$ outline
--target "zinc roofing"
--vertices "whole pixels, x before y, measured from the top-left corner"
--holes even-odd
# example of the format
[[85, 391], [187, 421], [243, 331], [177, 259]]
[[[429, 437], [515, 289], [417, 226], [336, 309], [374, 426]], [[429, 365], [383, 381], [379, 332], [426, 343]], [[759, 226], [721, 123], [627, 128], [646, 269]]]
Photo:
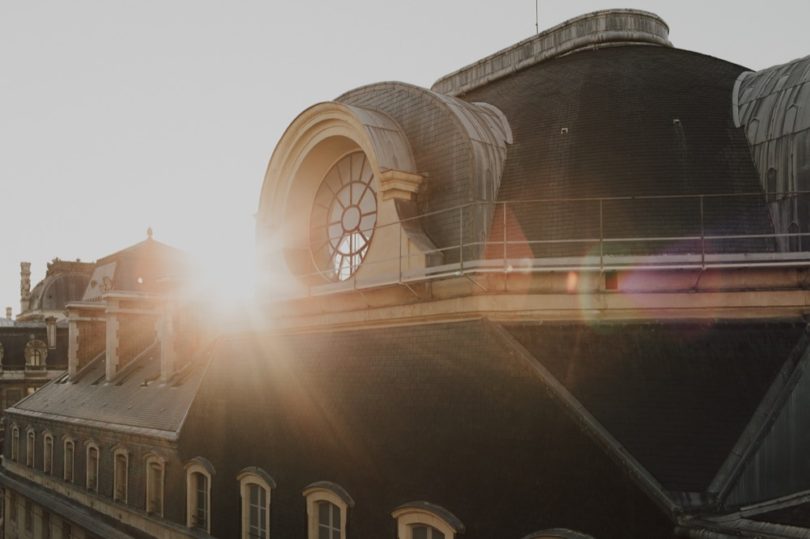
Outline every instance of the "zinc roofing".
[[106, 423], [112, 429], [123, 427], [143, 429], [171, 436], [179, 430], [202, 377], [204, 365], [191, 363], [189, 372], [177, 383], [163, 384], [159, 382], [160, 368], [160, 357], [159, 346], [143, 344], [143, 353], [134, 362], [121, 371], [116, 379], [109, 383], [105, 383], [105, 368], [103, 355], [81, 370], [73, 382], [65, 375], [44, 386], [36, 392], [18, 403], [10, 412], [43, 414], [57, 420], [64, 419], [81, 420]]
[[[544, 202], [513, 206], [515, 235], [533, 239], [599, 238], [599, 202], [558, 200], [603, 197], [624, 197], [606, 202], [603, 208], [604, 235], [607, 239], [646, 236], [694, 236], [700, 234], [700, 202], [698, 198], [665, 198], [657, 200], [635, 200], [631, 197], [763, 193], [743, 130], [734, 126], [731, 103], [734, 82], [744, 68], [715, 58], [668, 47], [626, 46], [581, 51], [542, 62], [490, 83], [461, 96], [467, 101], [493, 104], [507, 116], [515, 142], [509, 146], [498, 197], [502, 201], [540, 200]], [[763, 196], [705, 198], [703, 212], [704, 228], [707, 234], [769, 234], [773, 230]], [[656, 253], [692, 251], [699, 246], [680, 241], [638, 245], [614, 244], [617, 254]], [[725, 240], [709, 247], [716, 252], [764, 251], [773, 250], [773, 240]], [[567, 244], [564, 250], [569, 255], [593, 247]], [[543, 247], [533, 246], [536, 256], [553, 253], [537, 252]]]
[[787, 321], [782, 323], [770, 322], [603, 324], [518, 324], [507, 326], [510, 333], [552, 373], [631, 453], [666, 488], [673, 491], [704, 492], [731, 451], [779, 370], [797, 346], [807, 346], [801, 338], [805, 331], [805, 323]]

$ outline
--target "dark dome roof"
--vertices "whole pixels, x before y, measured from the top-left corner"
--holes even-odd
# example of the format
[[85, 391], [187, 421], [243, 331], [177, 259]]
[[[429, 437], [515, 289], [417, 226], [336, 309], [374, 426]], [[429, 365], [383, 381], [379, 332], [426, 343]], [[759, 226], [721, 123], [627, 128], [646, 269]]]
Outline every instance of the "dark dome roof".
[[82, 273], [60, 273], [48, 276], [36, 286], [32, 292], [30, 310], [63, 310], [66, 304], [72, 301], [77, 301], [81, 299], [89, 281], [89, 275]]
[[[731, 100], [734, 81], [744, 68], [708, 56], [667, 47], [640, 45], [592, 49], [545, 61], [478, 88], [460, 97], [468, 101], [490, 103], [506, 113], [515, 143], [510, 145], [499, 191], [499, 200], [758, 193], [762, 191], [743, 131], [734, 127]], [[605, 237], [660, 235], [684, 236], [699, 233], [700, 212], [698, 199], [635, 200], [605, 202]], [[543, 204], [543, 211], [532, 205], [512, 208], [521, 229], [535, 239], [551, 237], [598, 237], [599, 203], [556, 203]], [[707, 234], [771, 233], [772, 229], [764, 197], [706, 198], [704, 210]], [[772, 250], [771, 242], [748, 240], [726, 240], [717, 251]]]

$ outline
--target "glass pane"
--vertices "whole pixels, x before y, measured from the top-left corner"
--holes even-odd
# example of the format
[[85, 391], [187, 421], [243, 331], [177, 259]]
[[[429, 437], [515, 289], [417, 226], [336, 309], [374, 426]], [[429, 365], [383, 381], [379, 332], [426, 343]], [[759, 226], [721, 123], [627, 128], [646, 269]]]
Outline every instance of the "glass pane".
[[331, 504], [329, 502], [325, 502], [321, 501], [323, 502], [318, 502], [319, 518], [319, 524], [328, 526], [330, 522], [330, 508]]
[[428, 535], [428, 527], [424, 526], [413, 526], [412, 529], [412, 539], [430, 539]]

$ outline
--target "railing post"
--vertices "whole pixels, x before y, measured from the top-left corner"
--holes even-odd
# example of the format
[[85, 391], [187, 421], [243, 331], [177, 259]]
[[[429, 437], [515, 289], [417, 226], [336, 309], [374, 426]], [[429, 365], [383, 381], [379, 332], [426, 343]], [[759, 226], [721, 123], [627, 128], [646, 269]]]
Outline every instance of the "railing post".
[[460, 270], [462, 273], [464, 269], [463, 260], [463, 229], [464, 231], [463, 222], [463, 211], [464, 205], [459, 208], [459, 264]]
[[507, 256], [507, 225], [506, 212], [507, 208], [506, 206], [506, 202], [502, 202], [502, 209], [503, 243], [503, 256], [504, 270], [508, 269]]
[[601, 272], [605, 270], [605, 236], [604, 213], [604, 199], [599, 198], [599, 271]]
[[705, 229], [703, 225], [703, 195], [700, 195], [700, 269], [706, 269], [706, 234]]

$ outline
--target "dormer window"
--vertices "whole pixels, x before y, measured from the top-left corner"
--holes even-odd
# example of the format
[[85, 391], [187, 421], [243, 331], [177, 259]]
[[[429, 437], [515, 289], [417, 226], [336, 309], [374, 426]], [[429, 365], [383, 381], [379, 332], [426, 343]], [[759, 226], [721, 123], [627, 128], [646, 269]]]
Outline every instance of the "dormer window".
[[464, 533], [464, 527], [458, 518], [442, 507], [423, 501], [418, 501], [402, 505], [393, 511], [392, 515], [397, 521], [398, 539], [455, 539], [459, 533]]
[[269, 539], [271, 489], [275, 488], [276, 484], [272, 477], [260, 468], [250, 467], [242, 470], [237, 478], [240, 483], [240, 490], [242, 502], [242, 539]]
[[374, 231], [377, 219], [377, 196], [373, 184], [374, 176], [365, 154], [361, 151], [355, 151], [340, 158], [325, 175], [315, 197], [310, 218], [310, 245], [318, 270], [329, 280], [346, 280], [355, 273], [366, 256]]
[[214, 469], [210, 462], [198, 456], [186, 465], [187, 518], [187, 527], [203, 530], [210, 534], [211, 481], [214, 474]]
[[343, 488], [336, 484], [326, 481], [310, 484], [303, 493], [306, 498], [308, 525], [308, 539], [346, 539], [347, 516], [348, 509], [354, 506], [354, 501]]
[[34, 339], [27, 343], [24, 350], [24, 354], [26, 361], [26, 368], [37, 369], [42, 368], [45, 364], [48, 349], [46, 343], [38, 339]]

